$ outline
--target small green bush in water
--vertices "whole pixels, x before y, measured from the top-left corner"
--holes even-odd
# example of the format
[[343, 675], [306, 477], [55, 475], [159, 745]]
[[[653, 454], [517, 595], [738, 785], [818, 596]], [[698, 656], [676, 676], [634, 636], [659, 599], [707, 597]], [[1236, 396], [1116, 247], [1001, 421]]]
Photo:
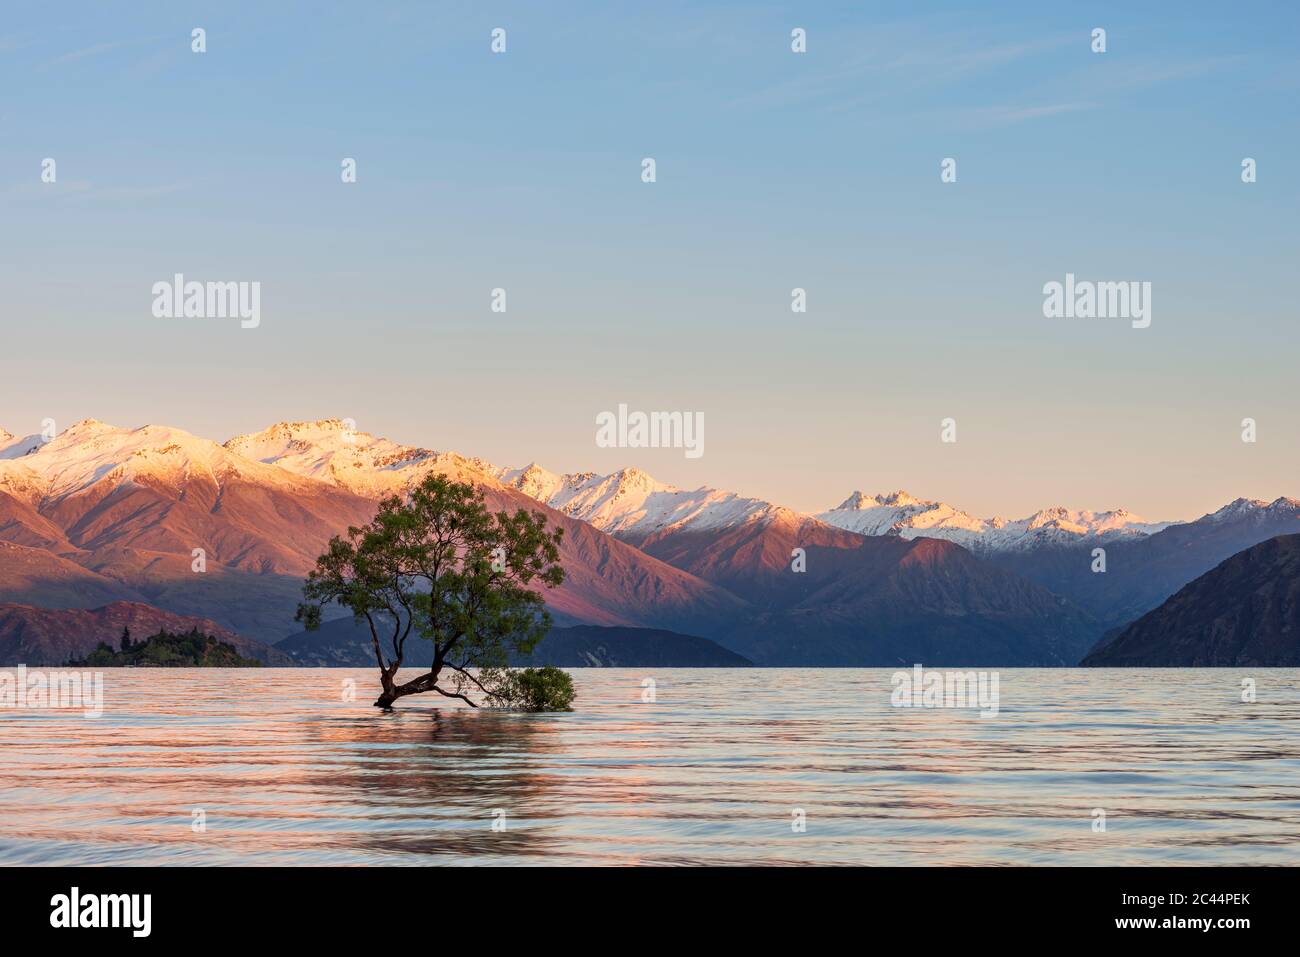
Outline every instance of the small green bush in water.
[[493, 669], [483, 675], [484, 683], [492, 689], [491, 696], [497, 704], [532, 712], [553, 711], [570, 711], [575, 692], [571, 676], [566, 672], [551, 665], [539, 668], [507, 669]]

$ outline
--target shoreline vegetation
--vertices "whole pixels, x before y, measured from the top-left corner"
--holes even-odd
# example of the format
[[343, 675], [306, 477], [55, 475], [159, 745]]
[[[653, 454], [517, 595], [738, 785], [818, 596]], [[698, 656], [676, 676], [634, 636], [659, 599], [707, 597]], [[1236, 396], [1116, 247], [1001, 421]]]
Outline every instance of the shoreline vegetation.
[[193, 629], [186, 633], [174, 633], [163, 630], [140, 641], [133, 641], [129, 628], [124, 628], [117, 651], [102, 640], [95, 649], [83, 658], [68, 660], [67, 666], [72, 667], [237, 668], [254, 668], [263, 666], [263, 662], [242, 656], [234, 646]]

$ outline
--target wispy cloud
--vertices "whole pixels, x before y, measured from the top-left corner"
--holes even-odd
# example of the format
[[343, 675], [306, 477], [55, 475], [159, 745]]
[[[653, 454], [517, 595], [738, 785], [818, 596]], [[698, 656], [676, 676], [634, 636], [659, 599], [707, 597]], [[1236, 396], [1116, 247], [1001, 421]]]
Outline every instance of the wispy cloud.
[[818, 99], [820, 108], [840, 111], [912, 90], [940, 89], [974, 76], [1004, 68], [1033, 57], [1047, 55], [1077, 41], [1077, 36], [1055, 34], [1017, 42], [1002, 42], [974, 31], [936, 30], [932, 21], [924, 20], [878, 27], [858, 35], [837, 37], [834, 51], [818, 56], [833, 56], [836, 51], [853, 51], [827, 69], [792, 79], [732, 100], [731, 106], [779, 106]]
[[102, 43], [94, 45], [67, 53], [50, 60], [47, 66], [56, 66], [74, 62], [126, 47], [157, 42], [161, 39], [155, 36]]
[[1077, 37], [1058, 34], [1022, 42], [986, 44], [972, 41], [970, 35], [951, 35], [940, 37], [925, 46], [879, 60], [877, 68], [886, 71], [901, 71], [912, 72], [932, 82], [942, 82], [970, 74], [994, 69], [1035, 56], [1052, 52], [1077, 41]]
[[92, 184], [85, 180], [61, 180], [54, 183], [42, 183], [34, 177], [30, 180], [18, 183], [12, 183], [4, 191], [5, 195], [15, 198], [33, 198], [53, 196], [65, 197], [75, 194], [82, 194], [92, 190]]
[[1147, 61], [1108, 65], [1105, 70], [1095, 70], [1091, 76], [1089, 85], [1102, 92], [1126, 92], [1164, 83], [1195, 78], [1244, 62], [1246, 57], [1231, 55], [1176, 61]]
[[1097, 105], [1093, 103], [1080, 102], [1050, 104], [1035, 106], [1003, 106], [972, 110], [963, 117], [965, 125], [975, 128], [986, 128], [1007, 126], [1034, 120], [1092, 109]]
[[84, 194], [85, 198], [109, 201], [138, 202], [171, 194], [188, 189], [187, 185], [178, 183], [153, 186], [130, 186], [95, 188]]
[[189, 189], [188, 184], [180, 183], [143, 186], [119, 186], [97, 187], [88, 180], [63, 180], [50, 184], [33, 181], [12, 184], [3, 192], [11, 197], [27, 199], [54, 197], [91, 202], [119, 202], [138, 203]]

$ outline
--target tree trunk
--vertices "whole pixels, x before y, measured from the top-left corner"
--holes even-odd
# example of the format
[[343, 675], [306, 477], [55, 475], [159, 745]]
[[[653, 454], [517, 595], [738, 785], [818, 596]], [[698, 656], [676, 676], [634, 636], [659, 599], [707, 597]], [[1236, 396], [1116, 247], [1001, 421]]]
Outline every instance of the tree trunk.
[[410, 681], [400, 685], [395, 684], [393, 677], [397, 670], [394, 666], [391, 670], [381, 670], [382, 694], [374, 701], [374, 706], [386, 710], [391, 710], [391, 706], [399, 698], [407, 695], [422, 693], [434, 689], [441, 669], [433, 670]]
[[401, 662], [394, 662], [391, 668], [382, 667], [380, 672], [382, 689], [381, 694], [374, 703], [374, 706], [389, 711], [394, 701], [400, 696], [397, 692], [393, 677]]

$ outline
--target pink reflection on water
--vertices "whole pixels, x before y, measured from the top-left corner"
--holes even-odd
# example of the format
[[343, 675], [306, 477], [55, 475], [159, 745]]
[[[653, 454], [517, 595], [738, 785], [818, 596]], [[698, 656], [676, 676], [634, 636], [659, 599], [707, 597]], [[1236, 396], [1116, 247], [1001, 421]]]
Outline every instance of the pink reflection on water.
[[[948, 864], [1300, 863], [1300, 694], [1295, 670], [1258, 670], [1259, 704], [1240, 703], [1235, 674], [1221, 671], [1002, 670], [1002, 714], [985, 720], [970, 711], [890, 708], [889, 670], [576, 670], [579, 698], [573, 714], [529, 715], [471, 709], [449, 699], [404, 700], [393, 715], [370, 707], [376, 682], [369, 670], [107, 671], [105, 716], [95, 720], [62, 711], [0, 712], [0, 862], [231, 864], [778, 862]], [[641, 702], [641, 679], [656, 677], [657, 702]], [[792, 808], [807, 812], [807, 833], [791, 832]], [[1091, 811], [1106, 808], [1108, 831], [1093, 832]], [[356, 701], [342, 700], [344, 678], [357, 681]], [[196, 809], [206, 815], [206, 832], [191, 829]], [[491, 828], [497, 811], [504, 811], [505, 830]]]

